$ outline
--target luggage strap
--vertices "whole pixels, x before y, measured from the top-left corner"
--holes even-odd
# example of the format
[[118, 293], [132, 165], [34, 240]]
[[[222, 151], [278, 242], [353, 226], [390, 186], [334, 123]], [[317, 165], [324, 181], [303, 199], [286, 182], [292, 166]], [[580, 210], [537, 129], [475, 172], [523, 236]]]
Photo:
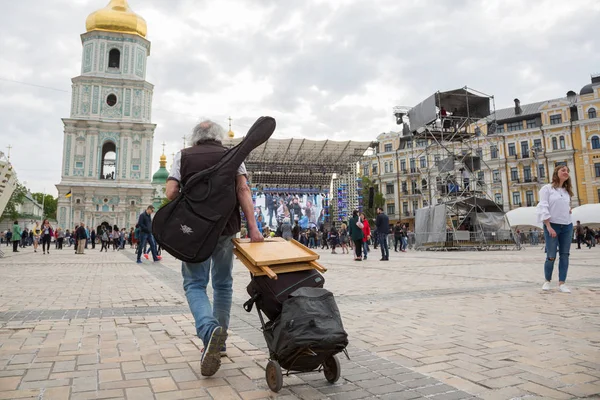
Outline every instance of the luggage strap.
[[253, 296], [247, 301], [243, 304], [243, 308], [248, 312], [251, 312], [254, 305], [259, 296], [259, 294], [256, 294]]

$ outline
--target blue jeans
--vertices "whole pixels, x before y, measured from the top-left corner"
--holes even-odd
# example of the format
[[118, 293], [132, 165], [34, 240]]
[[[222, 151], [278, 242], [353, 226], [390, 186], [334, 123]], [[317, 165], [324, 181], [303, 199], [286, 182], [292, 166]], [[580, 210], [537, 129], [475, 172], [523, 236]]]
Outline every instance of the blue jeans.
[[570, 248], [573, 235], [573, 224], [565, 225], [550, 223], [551, 227], [555, 230], [557, 236], [553, 238], [550, 235], [546, 226], [544, 224], [544, 233], [546, 244], [546, 249], [547, 257], [544, 266], [545, 277], [546, 281], [551, 281], [553, 270], [558, 248], [558, 252], [560, 256], [559, 261], [559, 282], [565, 282], [566, 280], [569, 262]]
[[[197, 336], [202, 339], [205, 347], [209, 342], [212, 331], [218, 326], [228, 329], [229, 324], [233, 290], [232, 288], [233, 282], [232, 272], [233, 266], [233, 244], [231, 240], [234, 236], [221, 236], [210, 258], [200, 263], [190, 263], [182, 262], [183, 285], [190, 309], [195, 321]], [[213, 296], [213, 304], [212, 308], [206, 291], [209, 280], [212, 280]]]
[[386, 259], [389, 258], [389, 250], [387, 236], [389, 235], [386, 233], [380, 233], [378, 234], [379, 238], [379, 242], [381, 248], [382, 258]]
[[137, 260], [141, 260], [141, 256], [147, 242], [149, 243], [153, 258], [154, 261], [158, 261], [157, 254], [156, 246], [152, 235], [148, 233], [141, 233], [140, 231], [140, 240], [137, 251]]
[[368, 253], [368, 241], [363, 241], [363, 256], [366, 260]]

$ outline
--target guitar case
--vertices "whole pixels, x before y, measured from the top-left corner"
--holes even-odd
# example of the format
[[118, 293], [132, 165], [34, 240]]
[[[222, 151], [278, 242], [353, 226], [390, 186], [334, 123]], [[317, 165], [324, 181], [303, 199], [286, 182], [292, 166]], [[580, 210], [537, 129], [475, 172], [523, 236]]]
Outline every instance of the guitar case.
[[164, 250], [179, 260], [191, 263], [203, 262], [210, 257], [231, 215], [236, 209], [237, 198], [235, 182], [238, 168], [250, 153], [254, 149], [268, 140], [275, 130], [276, 122], [272, 117], [260, 117], [252, 126], [243, 140], [236, 146], [226, 151], [218, 163], [211, 167], [194, 174], [182, 188], [178, 197], [157, 211], [153, 219], [152, 230], [154, 237]]

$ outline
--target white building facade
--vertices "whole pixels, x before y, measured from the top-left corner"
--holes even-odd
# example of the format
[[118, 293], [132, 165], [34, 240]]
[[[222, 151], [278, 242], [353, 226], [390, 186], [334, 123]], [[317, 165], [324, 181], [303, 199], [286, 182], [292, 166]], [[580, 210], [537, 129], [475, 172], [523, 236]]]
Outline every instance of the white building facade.
[[[151, 123], [153, 85], [146, 81], [146, 65], [150, 52], [150, 43], [145, 37], [145, 21], [131, 11], [126, 1], [113, 1], [107, 7], [90, 15], [87, 21], [87, 32], [81, 35], [83, 47], [81, 75], [72, 79], [72, 97], [70, 118], [64, 118], [64, 137], [61, 182], [56, 186], [58, 190], [58, 204], [57, 213], [58, 225], [64, 229], [71, 229], [81, 221], [92, 228], [104, 224], [127, 228], [135, 225], [139, 214], [153, 201], [154, 189], [151, 184], [151, 166], [154, 132], [156, 125]], [[110, 15], [125, 16], [123, 26], [113, 25], [102, 26], [102, 17], [110, 21]]]

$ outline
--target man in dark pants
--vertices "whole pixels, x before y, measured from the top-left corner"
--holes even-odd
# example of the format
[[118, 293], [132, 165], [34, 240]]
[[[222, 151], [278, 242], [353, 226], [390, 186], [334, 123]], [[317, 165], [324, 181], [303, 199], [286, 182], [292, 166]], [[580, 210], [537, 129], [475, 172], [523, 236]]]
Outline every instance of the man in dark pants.
[[380, 261], [389, 261], [389, 251], [387, 237], [388, 233], [390, 229], [389, 224], [389, 220], [388, 216], [384, 213], [383, 208], [379, 207], [377, 209], [376, 226], [379, 238], [379, 243], [381, 247], [382, 259], [381, 257]]
[[153, 261], [160, 261], [163, 257], [158, 256], [155, 243], [152, 234], [152, 222], [151, 215], [154, 210], [154, 206], [149, 205], [145, 211], [141, 213], [138, 220], [138, 224], [140, 229], [140, 239], [137, 251], [137, 263], [142, 263], [141, 258], [144, 249], [147, 241], [150, 245], [150, 249], [153, 257]]
[[584, 231], [583, 227], [580, 222], [579, 220], [578, 220], [575, 227], [576, 236], [577, 244], [577, 249], [581, 249], [581, 246], [580, 246], [582, 242], [585, 242]]
[[[203, 376], [213, 376], [221, 366], [221, 356], [226, 350], [227, 330], [229, 326], [233, 292], [233, 245], [232, 240], [241, 229], [241, 220], [240, 207], [246, 217], [247, 229], [252, 242], [260, 242], [264, 240], [256, 222], [251, 190], [247, 182], [247, 172], [244, 162], [239, 166], [235, 179], [231, 183], [236, 189], [237, 205], [220, 236], [217, 244], [209, 258], [201, 263], [182, 262], [183, 286], [190, 309], [195, 321], [197, 336], [203, 341], [204, 347], [200, 364], [200, 371]], [[166, 186], [166, 197], [173, 201], [179, 194], [181, 187], [185, 187], [189, 179], [198, 172], [212, 167], [219, 162], [227, 148], [222, 145], [226, 131], [216, 123], [207, 120], [200, 123], [193, 130], [191, 147], [182, 150], [176, 154]], [[212, 305], [207, 295], [207, 286], [212, 282], [213, 294]]]
[[398, 244], [400, 244], [400, 249], [402, 252], [402, 238], [403, 234], [402, 227], [401, 223], [399, 221], [395, 224], [394, 229], [394, 244], [395, 252], [398, 252]]

